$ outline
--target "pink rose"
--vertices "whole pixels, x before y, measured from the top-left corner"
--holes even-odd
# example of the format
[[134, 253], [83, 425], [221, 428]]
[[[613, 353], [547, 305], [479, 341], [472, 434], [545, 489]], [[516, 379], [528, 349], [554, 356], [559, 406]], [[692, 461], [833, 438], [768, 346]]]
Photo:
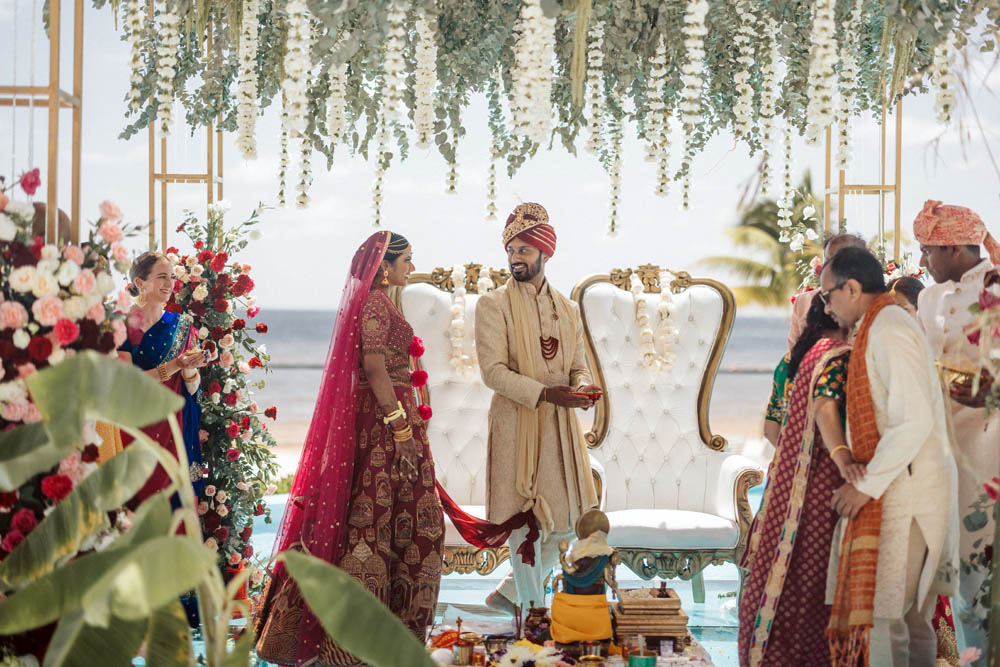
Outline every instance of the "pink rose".
[[248, 317], [253, 318], [260, 312], [260, 308], [256, 306], [255, 306], [248, 308], [247, 313]]
[[246, 482], [242, 481], [237, 483], [237, 489], [241, 491], [245, 491], [248, 490], [249, 486]]
[[22, 174], [19, 181], [22, 188], [27, 195], [33, 196], [41, 183], [40, 173], [40, 169], [36, 167]]
[[[55, 335], [60, 345], [64, 347], [70, 345], [78, 339], [80, 332], [78, 325], [74, 322], [64, 318], [57, 321], [54, 328]], [[124, 341], [124, 327], [122, 327], [122, 335]], [[116, 323], [121, 324], [118, 320]]]
[[240, 362], [238, 365], [238, 370], [242, 373], [246, 374], [251, 372], [251, 368], [247, 362]]
[[96, 279], [95, 275], [91, 269], [82, 269], [74, 281], [73, 285], [73, 289], [77, 294], [86, 295], [90, 293], [94, 288], [96, 284]]
[[112, 322], [113, 341], [116, 348], [121, 346], [127, 338], [127, 330], [123, 321], [119, 319], [117, 319]]
[[252, 268], [250, 264], [243, 264], [242, 263], [241, 268], [242, 273], [246, 274], [250, 272]]
[[124, 312], [126, 312], [131, 309], [132, 303], [132, 296], [125, 290], [121, 290], [117, 296], [117, 301], [118, 309]]
[[67, 260], [81, 266], [84, 261], [84, 254], [81, 248], [72, 245], [68, 245], [63, 250], [63, 257]]
[[5, 535], [2, 541], [2, 549], [8, 552], [12, 552], [20, 542], [24, 540], [24, 536], [20, 531], [13, 529]]
[[111, 253], [115, 260], [121, 262], [127, 262], [129, 258], [128, 252], [124, 245], [118, 242], [116, 242], [111, 244]]
[[36, 423], [42, 420], [42, 417], [37, 407], [34, 403], [29, 403], [23, 419], [24, 423]]
[[202, 501], [198, 503], [197, 512], [199, 516], [203, 516], [208, 513], [209, 507], [207, 501]]
[[115, 204], [106, 200], [101, 202], [99, 206], [102, 218], [109, 221], [116, 222], [122, 220], [122, 213], [119, 207]]
[[228, 562], [232, 566], [238, 565], [242, 559], [240, 553], [234, 553], [229, 556]]
[[120, 242], [123, 238], [123, 234], [119, 225], [112, 221], [107, 220], [99, 226], [99, 233], [107, 242], [112, 243]]
[[9, 198], [2, 192], [0, 192], [0, 213], [4, 210], [9, 202]]
[[229, 511], [228, 506], [223, 503], [216, 508], [216, 512], [220, 517], [224, 517], [228, 515]]
[[223, 367], [227, 369], [231, 367], [234, 362], [234, 355], [229, 351], [227, 350], [222, 352], [220, 356], [220, 363]]
[[216, 495], [217, 489], [214, 485], [207, 485], [204, 490], [204, 494], [208, 497], [212, 497]]
[[4, 301], [0, 306], [0, 330], [7, 329], [20, 329], [28, 323], [28, 313], [24, 306], [19, 302], [15, 301]]
[[62, 302], [58, 297], [52, 296], [38, 298], [32, 305], [32, 310], [35, 319], [41, 326], [53, 326], [64, 316]]
[[82, 479], [85, 471], [81, 465], [80, 456], [78, 449], [60, 462], [58, 472], [67, 477], [72, 481], [74, 487], [77, 486]]
[[87, 311], [87, 317], [96, 323], [99, 324], [103, 322], [105, 318], [105, 309], [103, 303], [96, 303]]
[[9, 422], [22, 422], [28, 408], [28, 403], [26, 399], [21, 398], [3, 404], [2, 408], [0, 408], [0, 417]]
[[209, 438], [209, 433], [205, 430], [200, 428], [199, 433], [199, 439], [201, 443], [205, 443]]
[[37, 370], [36, 366], [32, 362], [27, 362], [18, 366], [19, 378], [26, 379], [35, 373]]

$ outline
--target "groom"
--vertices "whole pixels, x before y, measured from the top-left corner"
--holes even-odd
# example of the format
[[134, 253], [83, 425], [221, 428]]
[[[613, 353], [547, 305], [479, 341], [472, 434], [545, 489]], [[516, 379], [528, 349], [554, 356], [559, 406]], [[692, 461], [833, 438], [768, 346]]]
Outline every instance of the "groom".
[[[545, 209], [535, 202], [518, 205], [509, 217], [502, 235], [512, 277], [504, 286], [479, 298], [476, 310], [476, 346], [483, 382], [495, 392], [490, 408], [487, 471], [487, 512], [489, 521], [499, 524], [521, 511], [532, 510], [543, 533], [535, 545], [535, 566], [526, 566], [519, 557], [511, 557], [512, 571], [486, 599], [487, 606], [514, 614], [514, 604], [545, 606], [544, 580], [557, 562], [559, 540], [571, 537], [575, 522], [582, 512], [598, 505], [586, 444], [574, 408], [590, 408], [592, 399], [577, 394], [586, 391], [600, 391], [592, 382], [586, 364], [582, 325], [577, 305], [552, 288], [545, 278], [545, 265], [555, 253], [556, 235]], [[511, 556], [529, 532], [527, 526], [510, 533]]]

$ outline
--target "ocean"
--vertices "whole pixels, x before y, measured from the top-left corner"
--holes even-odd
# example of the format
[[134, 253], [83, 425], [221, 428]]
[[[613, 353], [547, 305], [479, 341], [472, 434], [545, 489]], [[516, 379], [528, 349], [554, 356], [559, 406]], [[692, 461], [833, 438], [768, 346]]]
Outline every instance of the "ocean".
[[[785, 351], [789, 319], [779, 316], [743, 315], [738, 313], [714, 388], [710, 412], [713, 426], [740, 430], [745, 437], [756, 437], [760, 432], [759, 426], [770, 392], [773, 369]], [[334, 311], [322, 311], [263, 309], [255, 321], [268, 324], [269, 334], [260, 337], [271, 357], [272, 372], [264, 389], [256, 393], [257, 402], [262, 406], [277, 405], [280, 420], [309, 421], [311, 417], [332, 330], [335, 315]]]

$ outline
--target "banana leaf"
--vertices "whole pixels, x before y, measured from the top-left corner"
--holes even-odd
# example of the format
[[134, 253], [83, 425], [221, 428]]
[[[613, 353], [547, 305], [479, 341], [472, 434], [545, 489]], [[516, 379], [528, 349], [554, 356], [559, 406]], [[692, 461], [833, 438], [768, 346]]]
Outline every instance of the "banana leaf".
[[236, 643], [234, 650], [226, 655], [222, 667], [246, 667], [249, 662], [249, 652], [253, 648], [255, 635], [251, 629], [247, 629], [241, 634]]
[[129, 665], [136, 654], [146, 633], [147, 625], [146, 620], [124, 621], [115, 618], [106, 628], [95, 627], [85, 624], [83, 610], [77, 607], [61, 618], [45, 655], [44, 667], [89, 667], [100, 664], [109, 665]]
[[[145, 659], [147, 667], [176, 667], [193, 664], [193, 653], [187, 618], [178, 598], [156, 610], [149, 621], [149, 632], [146, 639]], [[245, 660], [242, 667], [249, 662]]]
[[40, 472], [51, 468], [67, 455], [67, 451], [58, 449], [51, 441], [43, 423], [38, 422], [32, 424], [24, 425], [8, 431], [0, 432], [0, 490], [8, 491], [18, 488], [32, 477]]
[[67, 451], [79, 444], [85, 419], [99, 419], [120, 425], [138, 428], [160, 421], [181, 409], [184, 400], [133, 366], [94, 351], [86, 351], [73, 356], [28, 378], [26, 382], [32, 397], [41, 414], [52, 441], [57, 449]]
[[120, 507], [139, 490], [149, 477], [158, 461], [156, 454], [148, 444], [136, 441], [133, 446], [111, 459], [88, 476], [61, 501], [27, 536], [0, 565], [0, 581], [8, 587], [15, 587], [50, 572], [60, 558], [75, 553], [82, 542], [100, 528], [107, 525], [107, 512]]
[[286, 551], [279, 556], [284, 562], [290, 576], [297, 584], [305, 600], [329, 636], [342, 647], [362, 661], [376, 667], [396, 667], [402, 665], [409, 667], [434, 666], [421, 642], [409, 631], [395, 615], [354, 579], [343, 571], [324, 561], [296, 551]]

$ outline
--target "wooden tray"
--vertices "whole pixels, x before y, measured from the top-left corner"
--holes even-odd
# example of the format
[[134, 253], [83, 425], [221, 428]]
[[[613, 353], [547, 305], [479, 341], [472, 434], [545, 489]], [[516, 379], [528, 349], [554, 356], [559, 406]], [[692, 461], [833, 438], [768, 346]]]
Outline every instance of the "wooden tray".
[[655, 597], [659, 590], [652, 588], [641, 588], [637, 589], [619, 589], [619, 604], [623, 612], [627, 614], [649, 612], [661, 614], [670, 613], [681, 608], [680, 598], [674, 589], [666, 589], [668, 597], [662, 598]]

